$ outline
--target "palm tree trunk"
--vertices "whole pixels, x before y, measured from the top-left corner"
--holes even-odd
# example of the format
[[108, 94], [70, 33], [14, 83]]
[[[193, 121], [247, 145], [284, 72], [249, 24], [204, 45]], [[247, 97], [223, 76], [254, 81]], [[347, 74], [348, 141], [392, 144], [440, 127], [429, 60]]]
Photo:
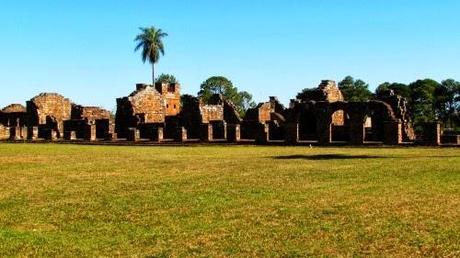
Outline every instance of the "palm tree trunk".
[[152, 85], [156, 84], [155, 83], [155, 72], [154, 65], [152, 62]]

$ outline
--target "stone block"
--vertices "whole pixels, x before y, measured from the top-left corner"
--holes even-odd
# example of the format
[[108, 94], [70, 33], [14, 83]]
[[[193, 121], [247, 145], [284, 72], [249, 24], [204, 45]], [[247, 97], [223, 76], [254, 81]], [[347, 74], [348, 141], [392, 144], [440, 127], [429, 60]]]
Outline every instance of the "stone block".
[[440, 145], [441, 143], [441, 124], [438, 122], [427, 122], [422, 125], [423, 132], [422, 135], [422, 144], [427, 145]]
[[76, 131], [65, 131], [64, 134], [64, 139], [67, 140], [76, 140], [77, 138], [77, 136]]
[[96, 125], [94, 124], [89, 124], [85, 126], [85, 140], [91, 141], [95, 141], [96, 139]]
[[203, 141], [208, 142], [213, 140], [213, 129], [211, 124], [202, 124], [201, 129], [201, 134], [200, 139]]
[[140, 140], [140, 131], [138, 129], [134, 128], [130, 128], [128, 129], [127, 140], [130, 141], [136, 142]]
[[297, 123], [287, 123], [285, 124], [286, 136], [286, 142], [291, 144], [295, 144], [299, 142], [299, 124]]
[[389, 121], [384, 123], [384, 144], [391, 145], [397, 145], [402, 143], [402, 123], [398, 121]]
[[33, 140], [37, 140], [38, 138], [38, 133], [39, 131], [37, 126], [31, 126], [33, 127], [28, 127], [28, 139]]
[[265, 144], [269, 142], [269, 125], [267, 124], [262, 123], [258, 125], [256, 137], [256, 142], [260, 144]]
[[240, 142], [241, 138], [241, 129], [239, 124], [228, 124], [227, 127], [227, 138], [229, 142]]

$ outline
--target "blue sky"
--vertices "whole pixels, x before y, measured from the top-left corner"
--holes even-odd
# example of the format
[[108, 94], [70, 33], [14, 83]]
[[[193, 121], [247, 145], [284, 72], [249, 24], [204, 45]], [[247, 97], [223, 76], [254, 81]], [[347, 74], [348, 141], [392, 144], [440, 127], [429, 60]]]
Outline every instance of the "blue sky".
[[380, 83], [386, 81], [410, 82], [416, 79], [429, 77], [438, 80], [453, 78], [460, 80], [460, 1], [388, 0], [313, 0], [227, 0], [101, 1], [42, 0], [37, 1], [3, 0], [0, 4], [1, 39], [0, 44], [0, 107], [15, 102], [22, 103], [41, 92], [58, 92], [80, 104], [102, 106], [111, 110], [115, 108], [115, 98], [130, 94], [136, 82], [150, 82], [150, 66], [141, 62], [139, 54], [134, 52], [134, 39], [139, 27], [155, 25], [170, 34], [165, 40], [166, 54], [156, 67], [157, 73], [172, 73], [180, 80], [184, 93], [196, 94], [202, 81], [213, 75], [223, 75], [232, 80], [234, 85], [253, 94], [256, 101], [264, 101], [271, 95], [278, 96], [285, 104], [303, 88], [317, 86], [322, 79], [341, 80], [346, 74], [365, 80], [373, 89]]

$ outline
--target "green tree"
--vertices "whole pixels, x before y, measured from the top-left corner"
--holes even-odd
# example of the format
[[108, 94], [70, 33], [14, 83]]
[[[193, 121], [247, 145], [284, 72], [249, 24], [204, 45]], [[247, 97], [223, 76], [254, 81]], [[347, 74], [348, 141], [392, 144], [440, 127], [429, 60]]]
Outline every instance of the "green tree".
[[418, 80], [410, 84], [409, 87], [411, 91], [411, 103], [410, 107], [412, 119], [416, 125], [422, 122], [433, 121], [438, 118], [435, 111], [436, 100], [435, 93], [441, 85], [439, 83], [431, 79], [425, 79], [423, 80]]
[[369, 85], [360, 79], [356, 80], [352, 77], [348, 76], [338, 83], [339, 90], [340, 89], [341, 90], [345, 100], [348, 101], [366, 101], [370, 99], [372, 95], [372, 94], [369, 90]]
[[436, 88], [435, 93], [435, 111], [439, 117], [444, 123], [446, 126], [450, 121], [450, 127], [452, 128], [454, 127], [453, 120], [453, 116], [458, 108], [460, 107], [460, 82], [458, 82], [453, 79], [449, 79], [442, 81], [440, 85]]
[[164, 56], [164, 49], [163, 38], [167, 36], [168, 34], [164, 32], [160, 29], [158, 29], [152, 26], [153, 27], [139, 28], [142, 32], [136, 36], [135, 41], [137, 42], [137, 46], [135, 47], [135, 51], [142, 49], [141, 57], [144, 64], [147, 60], [151, 64], [152, 68], [152, 83], [156, 82], [155, 81], [155, 72], [154, 65], [158, 62], [160, 58], [160, 54]]
[[392, 83], [387, 82], [380, 84], [376, 89], [376, 93], [377, 95], [382, 92], [388, 90], [393, 90], [393, 92], [397, 95], [401, 96], [407, 99], [408, 100], [410, 100], [410, 95], [411, 91], [408, 85], [400, 83]]
[[205, 103], [209, 103], [209, 101], [214, 94], [221, 94], [225, 99], [230, 101], [234, 104], [237, 109], [238, 113], [243, 116], [247, 109], [255, 106], [255, 104], [252, 100], [252, 95], [245, 91], [240, 91], [235, 87], [233, 85], [231, 81], [226, 78], [222, 76], [214, 76], [209, 78], [201, 84], [200, 89], [198, 95]]
[[178, 80], [175, 78], [176, 77], [170, 74], [162, 74], [156, 78], [155, 82], [170, 83], [178, 83]]

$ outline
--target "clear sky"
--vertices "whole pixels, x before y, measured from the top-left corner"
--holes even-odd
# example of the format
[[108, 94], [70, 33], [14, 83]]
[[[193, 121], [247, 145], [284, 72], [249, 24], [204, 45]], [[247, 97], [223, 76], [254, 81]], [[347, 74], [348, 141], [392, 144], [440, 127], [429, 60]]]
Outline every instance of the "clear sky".
[[157, 26], [170, 34], [165, 40], [166, 52], [155, 69], [159, 73], [172, 73], [181, 82], [184, 93], [196, 94], [202, 81], [213, 75], [223, 75], [232, 80], [234, 85], [253, 94], [256, 101], [264, 101], [271, 95], [278, 96], [285, 103], [304, 87], [316, 87], [322, 79], [341, 80], [346, 74], [365, 80], [373, 89], [380, 83], [386, 81], [410, 82], [416, 79], [430, 77], [437, 80], [452, 78], [460, 80], [460, 1], [456, 0], [310, 0], [165, 0], [161, 1], [47, 0], [34, 1], [2, 0], [0, 4], [0, 107], [15, 102], [22, 103], [41, 92], [59, 92], [78, 104], [103, 106], [113, 111], [116, 105], [115, 98], [125, 96], [133, 90], [136, 82], [151, 82], [151, 66], [141, 63], [140, 54], [134, 52], [134, 38], [140, 26]]

